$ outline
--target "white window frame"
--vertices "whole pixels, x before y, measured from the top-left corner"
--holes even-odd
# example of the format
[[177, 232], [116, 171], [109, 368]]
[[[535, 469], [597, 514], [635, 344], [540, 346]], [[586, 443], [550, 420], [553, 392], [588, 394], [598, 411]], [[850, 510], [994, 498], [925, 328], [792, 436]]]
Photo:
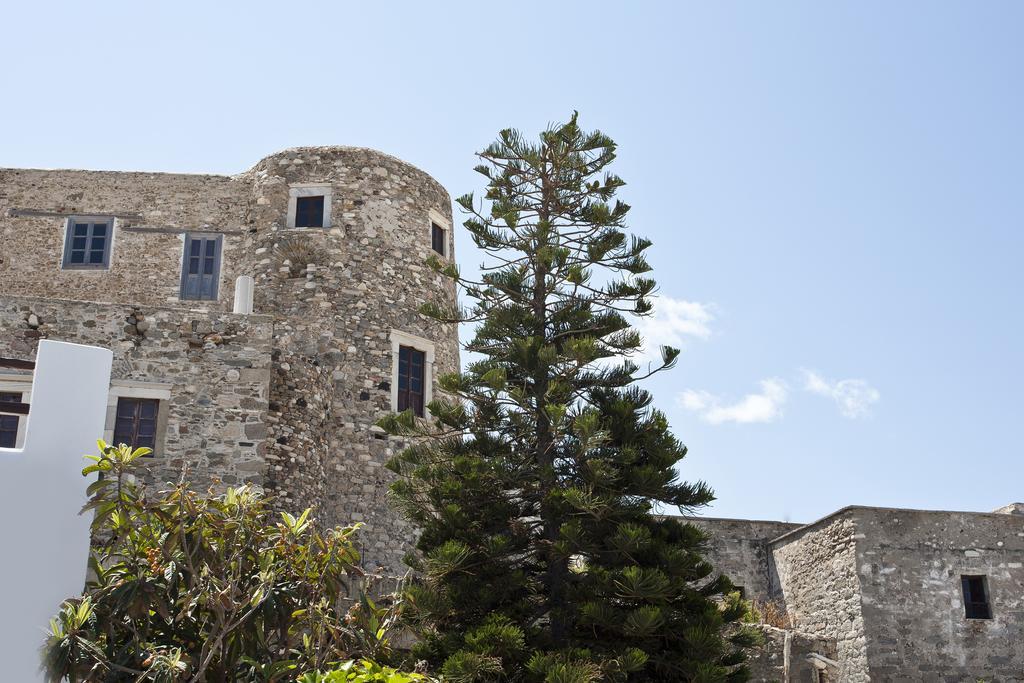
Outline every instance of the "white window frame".
[[428, 213], [429, 220], [427, 228], [427, 241], [428, 247], [432, 253], [437, 254], [432, 245], [433, 239], [433, 225], [436, 224], [444, 231], [444, 253], [437, 255], [450, 260], [452, 257], [452, 227], [451, 222], [435, 209], [430, 209]]
[[166, 428], [161, 429], [161, 425], [166, 425], [166, 416], [165, 411], [171, 396], [172, 384], [158, 383], [129, 380], [114, 380], [111, 384], [108, 400], [103, 441], [113, 445], [118, 399], [126, 398], [156, 399], [160, 401], [157, 418], [157, 430], [155, 442], [154, 455], [163, 455], [163, 442], [166, 436]]
[[398, 388], [399, 354], [401, 345], [411, 347], [425, 354], [424, 385], [424, 418], [431, 416], [428, 406], [433, 397], [434, 364], [435, 360], [435, 346], [433, 342], [427, 339], [398, 330], [392, 329], [390, 333], [390, 337], [392, 348], [392, 362], [390, 404], [392, 412], [398, 412]]
[[[295, 229], [297, 198], [302, 197], [324, 196], [324, 203], [322, 228], [331, 228], [332, 188], [330, 183], [294, 183], [289, 186], [289, 199], [286, 228]], [[302, 227], [296, 229], [318, 229], [316, 228]]]
[[[0, 374], [0, 392], [9, 393], [22, 393], [21, 402], [25, 404], [31, 404], [32, 380], [31, 376], [10, 374]], [[19, 449], [24, 447], [25, 437], [29, 415], [16, 415], [19, 419], [15, 444], [14, 448]]]

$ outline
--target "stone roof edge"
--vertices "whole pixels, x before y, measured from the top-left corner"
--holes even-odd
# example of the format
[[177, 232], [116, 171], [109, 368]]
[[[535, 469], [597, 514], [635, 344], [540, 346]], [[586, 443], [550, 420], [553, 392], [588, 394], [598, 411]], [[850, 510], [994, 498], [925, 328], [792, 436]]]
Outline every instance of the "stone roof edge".
[[172, 171], [89, 169], [85, 168], [60, 168], [14, 167], [0, 166], [0, 173], [7, 172], [65, 172], [136, 175], [200, 177], [215, 178], [229, 180], [240, 180], [248, 177], [258, 165], [268, 159], [284, 154], [294, 152], [336, 151], [367, 152], [404, 165], [427, 177], [444, 189], [440, 182], [433, 175], [413, 164], [395, 155], [370, 147], [346, 145], [315, 145], [311, 146], [295, 146], [284, 148], [263, 156], [241, 172], [232, 173], [184, 172]]
[[714, 521], [737, 522], [759, 523], [778, 524], [787, 524], [802, 528], [807, 524], [798, 522], [788, 522], [781, 520], [758, 519], [719, 517], [712, 517], [692, 515], [661, 515], [665, 517], [675, 517], [689, 521]]
[[820, 527], [833, 519], [850, 512], [859, 511], [907, 513], [950, 514], [962, 514], [985, 517], [1012, 518], [1014, 516], [1005, 513], [956, 510], [942, 510], [859, 505], [854, 504], [843, 507], [831, 513], [773, 539], [767, 542], [771, 545], [784, 541], [795, 535], [811, 529]]
[[88, 173], [118, 175], [178, 176], [197, 178], [214, 178], [226, 180], [236, 180], [241, 174], [229, 174], [198, 172], [161, 171], [143, 170], [121, 170], [74, 168], [61, 167], [55, 168], [21, 167], [0, 167], [0, 173], [7, 172], [32, 172], [55, 173], [63, 172], [76, 173]]

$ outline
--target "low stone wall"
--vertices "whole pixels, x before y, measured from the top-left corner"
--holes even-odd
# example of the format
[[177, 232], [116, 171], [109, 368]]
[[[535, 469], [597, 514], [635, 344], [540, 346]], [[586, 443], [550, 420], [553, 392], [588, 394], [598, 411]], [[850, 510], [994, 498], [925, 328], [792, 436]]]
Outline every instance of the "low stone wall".
[[758, 626], [763, 638], [763, 644], [752, 652], [748, 660], [748, 666], [751, 672], [750, 683], [841, 683], [844, 679], [838, 678], [838, 669], [824, 660], [836, 661], [835, 644], [831, 639], [815, 636], [797, 631], [780, 629], [769, 626]]
[[269, 393], [272, 323], [268, 316], [207, 313], [181, 308], [158, 308], [8, 296], [0, 300], [0, 356], [33, 359], [40, 338], [111, 348], [114, 354], [112, 380], [169, 385], [170, 398], [160, 403], [166, 422], [163, 444], [153, 458], [147, 459], [147, 483], [175, 482], [187, 464], [191, 481], [200, 486], [216, 479], [228, 484], [264, 484], [266, 416]]

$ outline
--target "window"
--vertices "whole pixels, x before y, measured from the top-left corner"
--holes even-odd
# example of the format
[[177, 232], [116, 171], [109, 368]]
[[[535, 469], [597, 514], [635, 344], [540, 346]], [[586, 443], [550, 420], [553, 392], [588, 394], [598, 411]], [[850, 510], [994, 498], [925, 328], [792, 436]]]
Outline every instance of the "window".
[[411, 409], [416, 416], [424, 417], [425, 356], [424, 352], [408, 346], [400, 346], [399, 351], [398, 386], [398, 411], [400, 412]]
[[70, 217], [68, 221], [66, 234], [62, 268], [67, 269], [105, 269], [109, 267], [110, 247], [113, 234], [113, 218], [96, 218]]
[[400, 412], [411, 409], [416, 416], [425, 417], [427, 413], [426, 407], [432, 399], [432, 385], [434, 358], [434, 344], [429, 340], [396, 330], [391, 330], [392, 356], [391, 410]]
[[439, 254], [443, 256], [446, 252], [445, 245], [446, 237], [446, 233], [444, 229], [436, 223], [432, 222], [431, 224], [432, 232], [432, 249]]
[[308, 197], [298, 197], [296, 201], [296, 212], [295, 227], [323, 227], [324, 196], [310, 196]]
[[965, 575], [961, 576], [966, 619], [991, 619], [991, 612], [986, 577], [982, 575]]
[[135, 448], [144, 447], [155, 449], [156, 442], [157, 419], [159, 408], [159, 399], [120, 397], [117, 402], [115, 424], [113, 439], [113, 445], [127, 444]]
[[217, 300], [222, 237], [218, 235], [187, 233], [185, 239], [180, 295], [181, 300]]
[[[20, 420], [18, 415], [4, 414], [0, 414], [0, 448], [15, 448], [17, 443], [18, 437], [19, 424]], [[21, 403], [23, 394], [11, 392], [0, 392], [0, 411], [3, 410], [2, 402], [6, 402]]]
[[437, 253], [447, 258], [451, 257], [450, 245], [451, 223], [438, 211], [432, 208], [429, 212], [431, 248]]
[[287, 228], [315, 228], [331, 226], [331, 205], [332, 197], [330, 184], [320, 183], [292, 185], [289, 190], [289, 203], [287, 221]]

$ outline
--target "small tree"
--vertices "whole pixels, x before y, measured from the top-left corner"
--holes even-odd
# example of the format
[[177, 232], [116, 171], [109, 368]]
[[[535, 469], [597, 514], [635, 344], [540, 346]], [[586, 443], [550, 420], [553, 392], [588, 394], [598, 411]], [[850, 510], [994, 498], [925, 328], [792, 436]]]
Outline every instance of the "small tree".
[[479, 323], [467, 350], [480, 356], [463, 373], [440, 378], [441, 387], [455, 400], [435, 400], [429, 407], [433, 423], [417, 422], [409, 412], [381, 421], [389, 431], [426, 437], [391, 461], [390, 466], [401, 477], [392, 490], [407, 516], [422, 528], [417, 555], [409, 560], [423, 579], [407, 591], [407, 615], [421, 639], [415, 651], [453, 681], [741, 681], [747, 678], [743, 650], [754, 637], [736, 624], [745, 610], [726, 578], [712, 578], [712, 568], [701, 556], [706, 536], [692, 524], [651, 514], [653, 502], [689, 511], [714, 499], [706, 484], [680, 482], [674, 468], [686, 453], [637, 381], [672, 365], [679, 351], [664, 347], [662, 363], [642, 370], [630, 358], [643, 343], [623, 314], [649, 315], [654, 284], [644, 254], [651, 242], [624, 234], [628, 205], [613, 199], [624, 181], [605, 171], [615, 157], [615, 143], [602, 133], [581, 131], [575, 113], [570, 121], [541, 133], [538, 145], [507, 129], [482, 154], [477, 171], [487, 179], [486, 204], [478, 205], [471, 194], [456, 200], [470, 216], [465, 225], [477, 246], [490, 257], [479, 281], [462, 276], [454, 266], [432, 258], [431, 267], [452, 277], [463, 288], [472, 306], [447, 310], [428, 304], [421, 312], [441, 321]]
[[353, 537], [357, 527], [319, 529], [308, 509], [297, 517], [284, 512], [277, 517], [252, 487], [229, 488], [220, 495], [194, 493], [184, 483], [150, 498], [134, 481], [132, 470], [149, 449], [109, 446], [100, 441], [100, 453], [82, 473], [100, 472], [100, 478], [89, 487], [89, 501], [84, 509], [95, 514], [92, 526], [95, 540], [90, 559], [91, 576], [84, 596], [66, 600], [54, 620], [42, 654], [48, 681], [187, 681], [191, 682], [294, 681], [301, 672], [328, 669], [353, 656], [384, 657], [389, 653], [387, 636], [396, 614], [363, 597], [350, 611], [342, 608], [341, 596], [360, 573]]

